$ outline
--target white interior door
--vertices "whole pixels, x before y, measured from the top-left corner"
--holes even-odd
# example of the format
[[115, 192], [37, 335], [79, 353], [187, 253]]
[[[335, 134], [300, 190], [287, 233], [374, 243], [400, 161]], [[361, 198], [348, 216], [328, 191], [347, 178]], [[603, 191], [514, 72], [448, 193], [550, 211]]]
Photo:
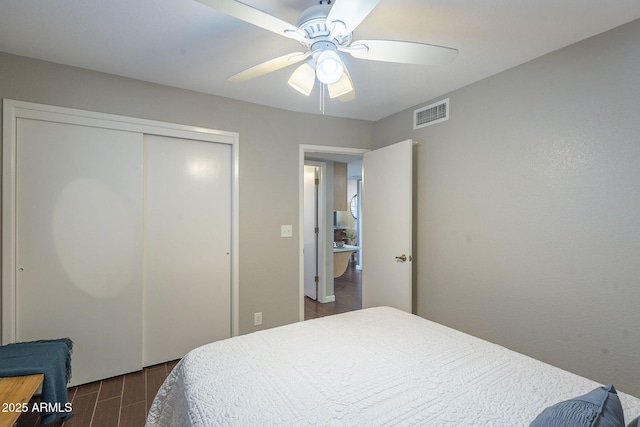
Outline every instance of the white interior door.
[[363, 258], [362, 283], [362, 298], [363, 308], [386, 305], [394, 307], [408, 312], [412, 311], [412, 162], [413, 142], [408, 140], [366, 153], [363, 158], [362, 207], [362, 254]]
[[71, 386], [141, 369], [142, 353], [142, 196], [142, 135], [138, 133], [20, 118], [17, 122], [16, 197], [16, 255], [15, 340], [21, 341], [70, 337], [74, 342]]
[[304, 165], [304, 170], [304, 295], [316, 300], [318, 298], [315, 278], [318, 274], [318, 245], [316, 229], [318, 225], [317, 187], [316, 180], [318, 176], [317, 166]]
[[144, 365], [147, 366], [180, 358], [195, 347], [231, 336], [231, 145], [160, 136], [145, 135], [145, 251], [144, 274]]

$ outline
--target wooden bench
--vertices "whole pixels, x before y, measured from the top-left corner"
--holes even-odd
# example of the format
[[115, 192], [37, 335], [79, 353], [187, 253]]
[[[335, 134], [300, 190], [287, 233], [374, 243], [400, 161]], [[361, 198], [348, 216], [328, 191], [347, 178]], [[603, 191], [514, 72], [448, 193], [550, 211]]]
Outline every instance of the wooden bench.
[[44, 378], [44, 374], [35, 374], [26, 376], [8, 377], [0, 378], [0, 427], [12, 427], [15, 423], [23, 411], [21, 409], [24, 404], [28, 405], [30, 400], [39, 387], [42, 383]]

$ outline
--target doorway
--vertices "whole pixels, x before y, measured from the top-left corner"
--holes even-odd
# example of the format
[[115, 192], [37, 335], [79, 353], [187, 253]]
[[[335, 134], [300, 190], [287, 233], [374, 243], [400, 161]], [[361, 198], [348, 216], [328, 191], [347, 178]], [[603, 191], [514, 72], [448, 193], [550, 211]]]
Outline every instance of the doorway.
[[[310, 298], [305, 290], [305, 276], [310, 277], [308, 260], [313, 259], [308, 252], [314, 248], [309, 236], [301, 231], [300, 248], [300, 286], [299, 315], [302, 320], [361, 308], [361, 271], [359, 250], [350, 255], [346, 269], [334, 274], [334, 227], [344, 226], [350, 230], [356, 230], [357, 212], [352, 216], [350, 208], [351, 199], [358, 193], [362, 167], [359, 167], [359, 174], [349, 173], [349, 183], [345, 210], [337, 213], [333, 210], [333, 162], [350, 163], [354, 161], [361, 162], [363, 154], [371, 150], [340, 147], [336, 147], [301, 145], [299, 154], [300, 186], [300, 230], [305, 230], [305, 218], [309, 219], [309, 212], [305, 213], [305, 183], [305, 162], [325, 165], [325, 191], [320, 194], [321, 203], [320, 210], [324, 215], [324, 220], [320, 222], [321, 243], [318, 247], [318, 252], [325, 260], [319, 265], [318, 290], [315, 294], [324, 298]], [[359, 247], [359, 232], [345, 236], [346, 243]], [[345, 218], [351, 222], [345, 226]], [[356, 207], [360, 198], [356, 197]]]

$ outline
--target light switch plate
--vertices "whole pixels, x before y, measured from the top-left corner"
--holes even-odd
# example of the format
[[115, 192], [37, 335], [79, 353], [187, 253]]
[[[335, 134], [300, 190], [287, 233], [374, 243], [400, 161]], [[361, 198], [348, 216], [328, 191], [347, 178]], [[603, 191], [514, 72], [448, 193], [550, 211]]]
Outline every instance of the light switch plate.
[[281, 237], [285, 238], [292, 237], [292, 229], [293, 229], [292, 225], [282, 225], [281, 228]]

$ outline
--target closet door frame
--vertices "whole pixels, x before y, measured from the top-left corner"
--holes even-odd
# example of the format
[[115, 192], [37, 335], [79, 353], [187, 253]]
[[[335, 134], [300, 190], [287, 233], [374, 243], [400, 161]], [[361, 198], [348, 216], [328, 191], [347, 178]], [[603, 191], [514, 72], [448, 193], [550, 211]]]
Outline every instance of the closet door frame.
[[14, 100], [3, 99], [2, 165], [2, 269], [1, 282], [2, 296], [1, 341], [2, 345], [15, 342], [16, 334], [16, 188], [17, 120], [22, 118], [81, 125], [187, 139], [209, 142], [227, 144], [231, 146], [231, 186], [231, 335], [236, 336], [239, 332], [239, 206], [239, 133], [177, 124], [88, 111]]

